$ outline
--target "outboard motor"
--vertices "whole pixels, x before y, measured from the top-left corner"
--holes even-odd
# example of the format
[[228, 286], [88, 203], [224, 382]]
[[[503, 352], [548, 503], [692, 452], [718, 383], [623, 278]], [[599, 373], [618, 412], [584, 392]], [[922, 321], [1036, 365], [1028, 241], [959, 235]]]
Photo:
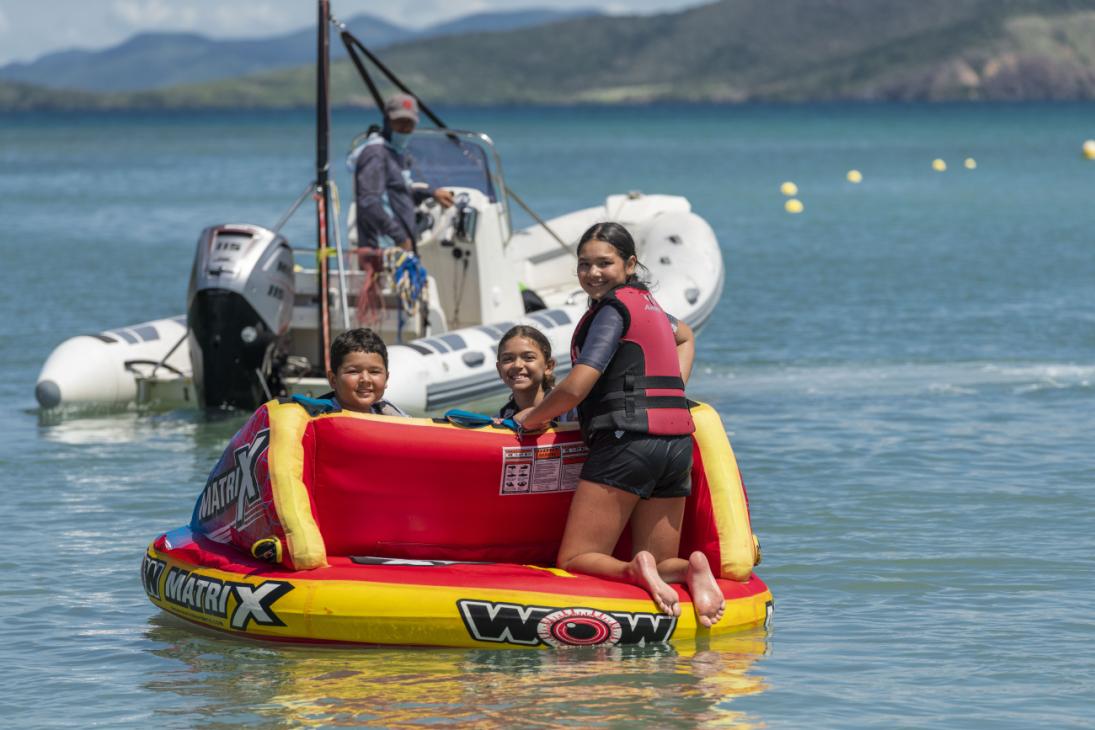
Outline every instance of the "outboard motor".
[[194, 381], [200, 405], [207, 408], [230, 407], [251, 410], [282, 391], [278, 365], [291, 320], [294, 297], [294, 263], [291, 249], [285, 238], [265, 228], [244, 223], [206, 227], [199, 240], [188, 291], [187, 319], [190, 332], [189, 345]]

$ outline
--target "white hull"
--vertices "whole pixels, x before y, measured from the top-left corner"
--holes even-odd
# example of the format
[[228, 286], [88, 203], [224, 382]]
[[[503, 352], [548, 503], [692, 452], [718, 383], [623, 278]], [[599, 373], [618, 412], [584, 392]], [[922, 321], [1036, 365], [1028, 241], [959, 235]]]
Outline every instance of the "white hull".
[[189, 352], [185, 338], [187, 329], [184, 315], [104, 331], [93, 335], [80, 335], [64, 341], [49, 355], [38, 377], [34, 394], [43, 408], [101, 406], [121, 406], [159, 402], [194, 405]]

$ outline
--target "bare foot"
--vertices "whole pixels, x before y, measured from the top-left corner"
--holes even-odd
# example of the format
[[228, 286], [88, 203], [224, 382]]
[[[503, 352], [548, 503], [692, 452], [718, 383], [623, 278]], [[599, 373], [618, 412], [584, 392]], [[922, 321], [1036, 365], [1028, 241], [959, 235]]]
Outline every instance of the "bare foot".
[[635, 555], [630, 564], [630, 579], [636, 584], [646, 589], [650, 594], [657, 608], [664, 613], [671, 616], [680, 616], [679, 598], [675, 590], [663, 581], [659, 575], [656, 562], [652, 554], [647, 551], [640, 551]]
[[725, 600], [712, 572], [706, 556], [701, 551], [695, 551], [690, 555], [686, 579], [691, 594], [697, 622], [706, 627], [710, 627], [719, 621], [723, 614], [725, 606]]

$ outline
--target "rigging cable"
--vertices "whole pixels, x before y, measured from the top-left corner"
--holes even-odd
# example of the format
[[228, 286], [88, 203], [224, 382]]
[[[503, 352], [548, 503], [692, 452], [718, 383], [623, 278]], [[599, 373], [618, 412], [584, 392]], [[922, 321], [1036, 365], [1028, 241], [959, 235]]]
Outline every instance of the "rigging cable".
[[300, 195], [295, 201], [271, 229], [273, 233], [278, 234], [281, 229], [302, 204], [312, 195], [316, 186], [316, 181], [310, 181]]

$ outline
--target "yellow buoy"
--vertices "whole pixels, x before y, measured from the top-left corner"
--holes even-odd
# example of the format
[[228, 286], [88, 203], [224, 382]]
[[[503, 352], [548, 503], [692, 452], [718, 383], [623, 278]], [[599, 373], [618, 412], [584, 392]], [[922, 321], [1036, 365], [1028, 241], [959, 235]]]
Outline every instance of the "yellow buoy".
[[860, 171], [854, 169], [847, 171], [846, 177], [848, 181], [854, 184], [858, 184], [862, 181], [863, 177]]
[[1085, 158], [1089, 160], [1095, 160], [1095, 140], [1089, 139], [1082, 144], [1082, 151]]
[[786, 181], [781, 184], [780, 190], [783, 195], [790, 197], [797, 195], [798, 191], [798, 187], [794, 182]]
[[947, 167], [945, 161], [939, 158], [937, 158], [932, 161], [932, 169], [938, 172], [946, 171]]
[[794, 214], [798, 214], [804, 212], [804, 205], [798, 199], [792, 198], [785, 202], [785, 209], [787, 213]]
[[971, 158], [966, 158], [964, 161], [964, 167], [967, 169], [972, 170], [977, 168], [977, 163], [975, 159]]

